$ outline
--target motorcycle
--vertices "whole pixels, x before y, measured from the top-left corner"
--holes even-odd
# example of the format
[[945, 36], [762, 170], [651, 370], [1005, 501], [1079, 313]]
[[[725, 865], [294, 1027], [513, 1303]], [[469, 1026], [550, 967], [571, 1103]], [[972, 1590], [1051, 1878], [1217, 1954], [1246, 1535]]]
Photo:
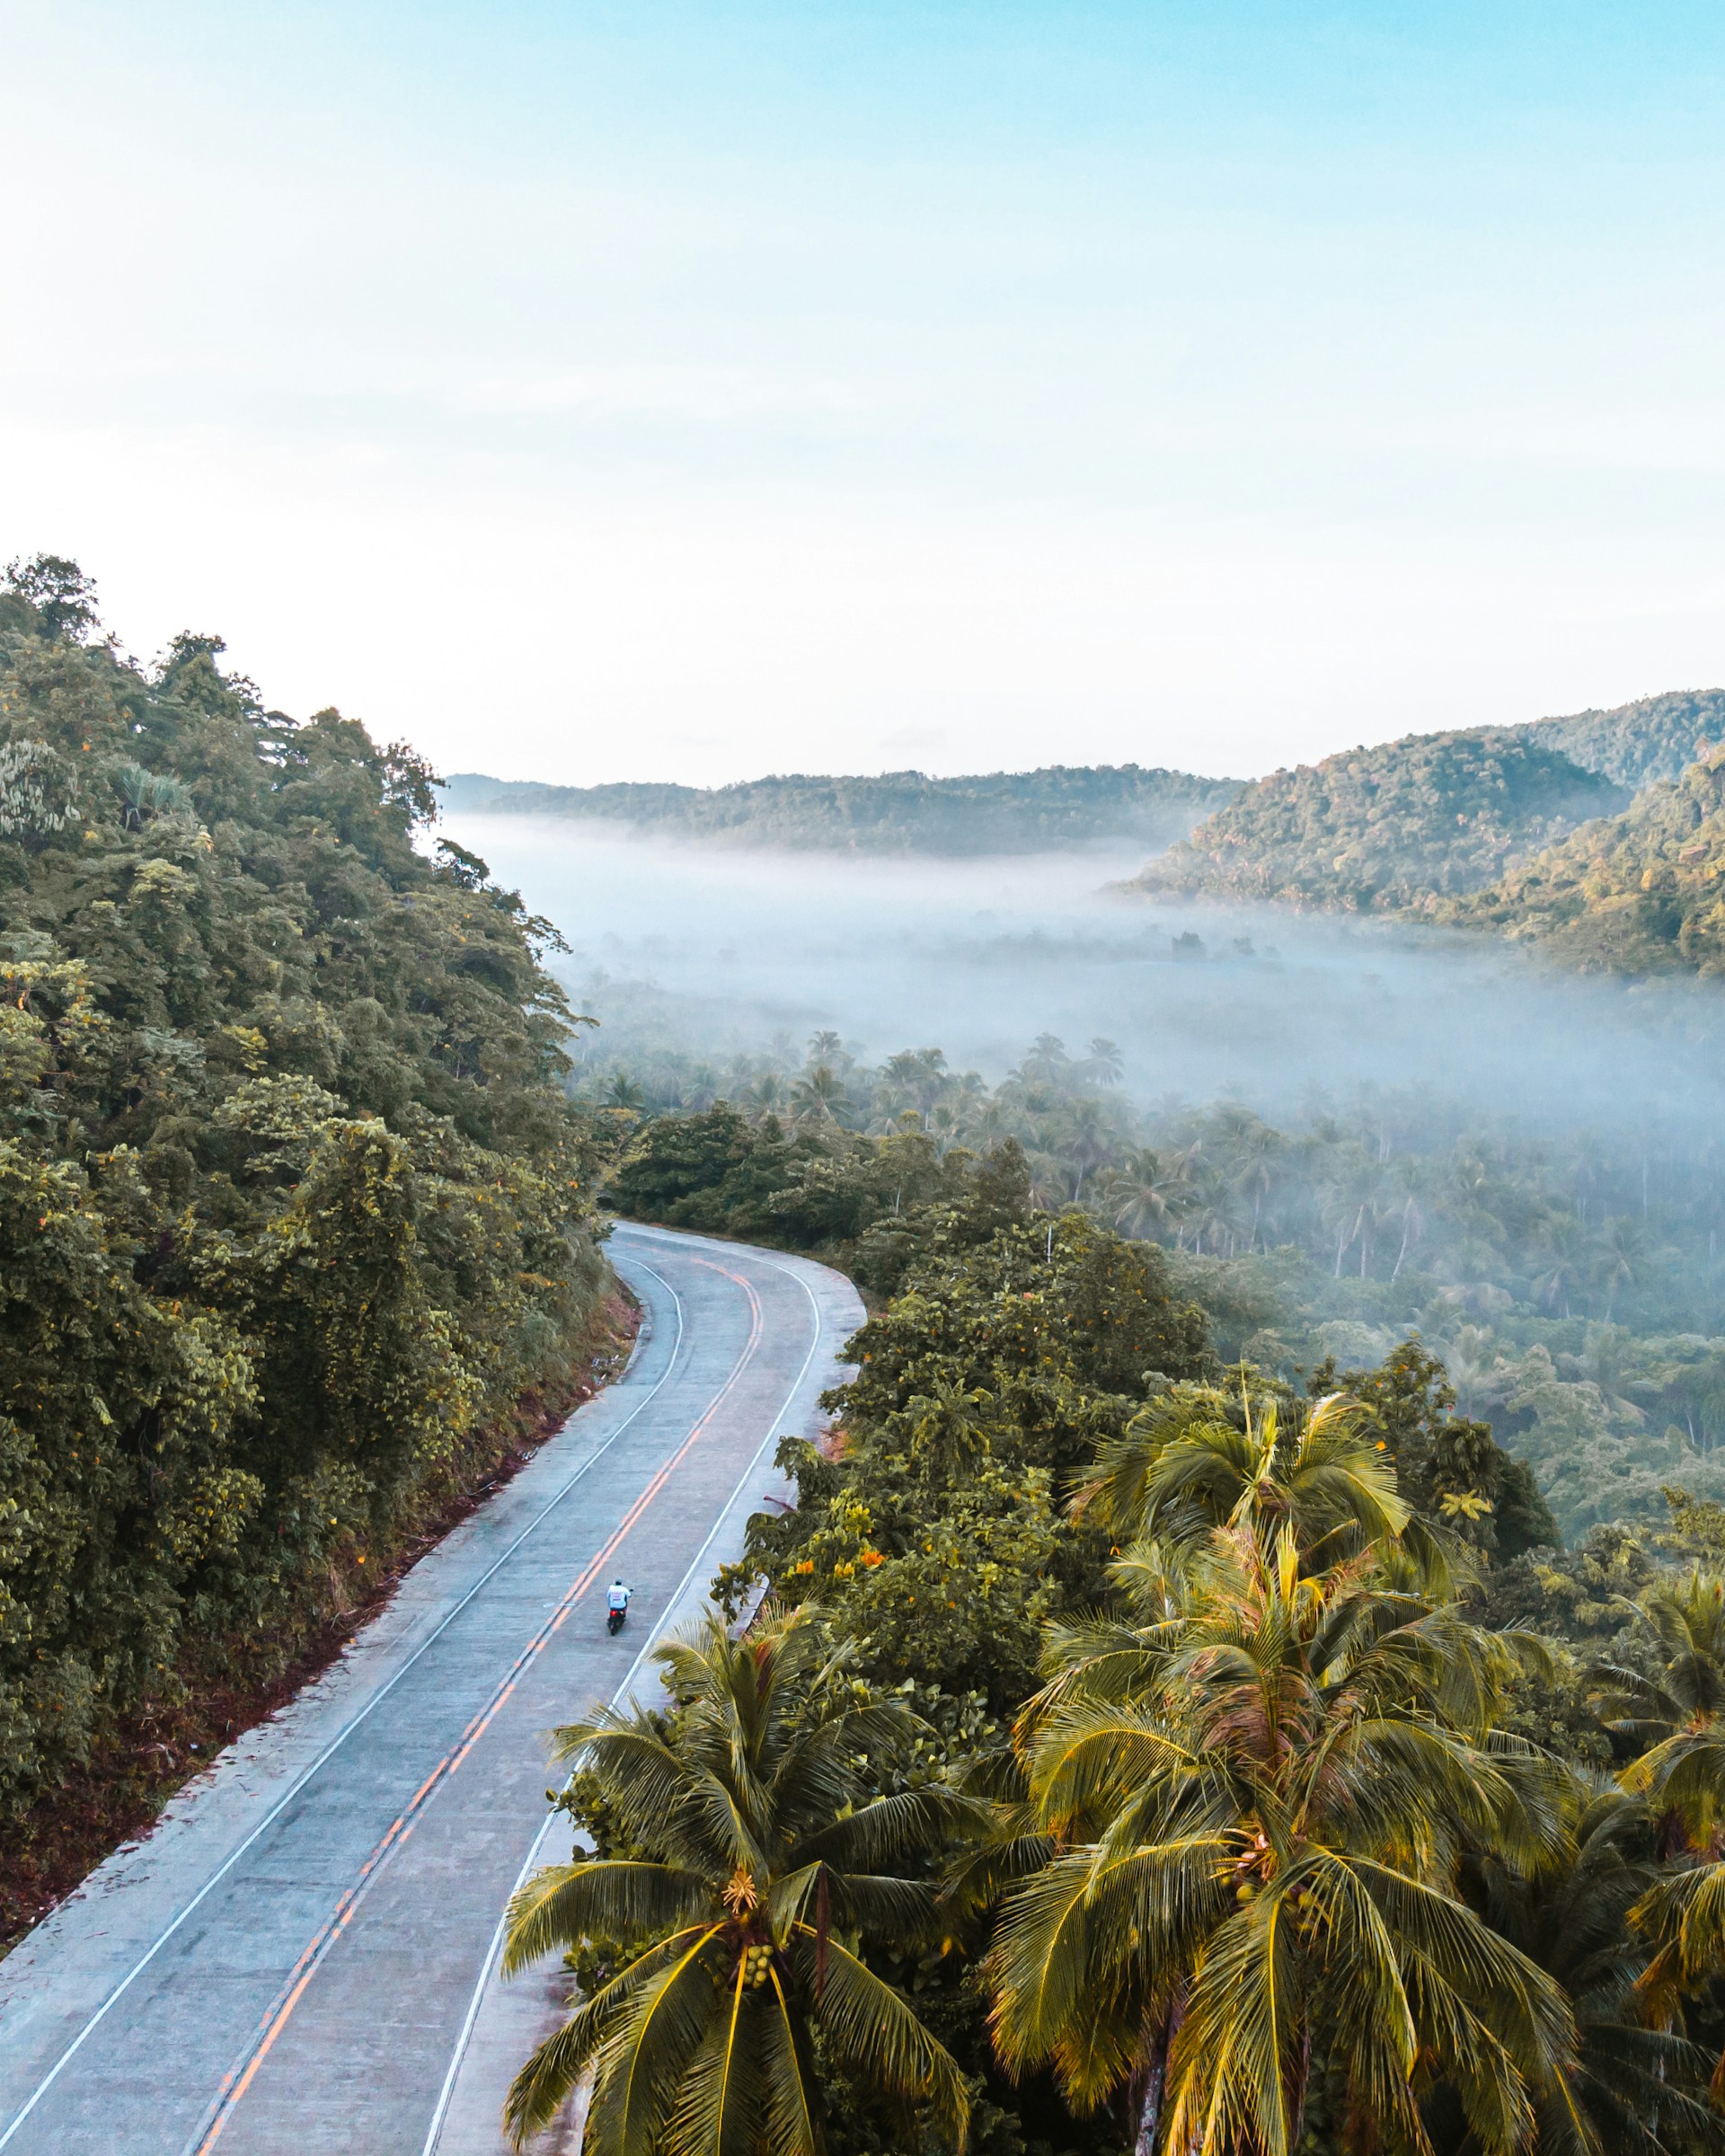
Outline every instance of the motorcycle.
[[607, 1613], [607, 1630], [609, 1636], [615, 1637], [624, 1627], [627, 1613], [625, 1608], [611, 1608]]

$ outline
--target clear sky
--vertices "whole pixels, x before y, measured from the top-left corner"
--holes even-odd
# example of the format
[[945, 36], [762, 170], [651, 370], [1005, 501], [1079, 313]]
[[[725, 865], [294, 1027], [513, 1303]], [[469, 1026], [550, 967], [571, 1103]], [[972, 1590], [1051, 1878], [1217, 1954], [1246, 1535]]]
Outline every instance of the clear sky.
[[1132, 760], [1244, 773], [1414, 728], [1530, 716], [1725, 680], [1725, 16], [1718, 4], [660, 4], [0, 3], [0, 552], [69, 551], [98, 577], [109, 623], [145, 656], [180, 626], [217, 630], [276, 702], [303, 712], [332, 700], [456, 767], [567, 781]]

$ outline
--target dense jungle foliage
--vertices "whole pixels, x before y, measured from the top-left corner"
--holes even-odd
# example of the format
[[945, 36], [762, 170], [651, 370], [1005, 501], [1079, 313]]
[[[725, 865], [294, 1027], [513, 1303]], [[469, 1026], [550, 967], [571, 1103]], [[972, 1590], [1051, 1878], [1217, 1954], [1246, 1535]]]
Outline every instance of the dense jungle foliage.
[[537, 957], [549, 932], [457, 848], [416, 849], [434, 807], [429, 772], [332, 709], [296, 724], [220, 667], [220, 640], [186, 634], [147, 672], [98, 641], [93, 592], [72, 562], [14, 563], [0, 602], [0, 1807], [15, 1808], [102, 1738], [118, 1715], [202, 1677], [280, 1666], [310, 1621], [378, 1565], [422, 1511], [488, 1469], [492, 1427], [524, 1389], [566, 1380], [607, 1279], [585, 1188], [581, 1123], [563, 1094], [570, 1012]]
[[1559, 750], [1498, 729], [1411, 736], [1261, 779], [1144, 870], [1137, 885], [1146, 890], [1363, 912], [1401, 910], [1477, 889], [1578, 825], [1623, 806], [1628, 795], [1610, 779], [1583, 769]]
[[1566, 1534], [1662, 1511], [1661, 1488], [1676, 1481], [1725, 1502], [1725, 1144], [1716, 1134], [1661, 1126], [1559, 1141], [1489, 1121], [1419, 1092], [1363, 1099], [1350, 1108], [1315, 1099], [1300, 1119], [1273, 1125], [1242, 1104], [1137, 1106], [1126, 1096], [1119, 1052], [1103, 1040], [1078, 1057], [1044, 1036], [998, 1087], [948, 1067], [939, 1050], [910, 1051], [865, 1069], [822, 1034], [804, 1056], [765, 1054], [721, 1070], [670, 1054], [585, 1081], [619, 1125], [641, 1127], [611, 1188], [613, 1203], [641, 1216], [835, 1255], [873, 1295], [893, 1294], [922, 1251], [926, 1211], [962, 1189], [978, 1158], [1009, 1138], [1023, 1149], [1033, 1206], [1048, 1216], [1076, 1206], [1098, 1224], [1163, 1247], [1209, 1317], [1219, 1348], [1285, 1376], [1331, 1356], [1358, 1365], [1414, 1332], [1445, 1359], [1464, 1407], [1529, 1464]]
[[443, 798], [449, 809], [615, 819], [663, 837], [762, 847], [955, 855], [1057, 850], [1116, 836], [1166, 844], [1238, 791], [1238, 782], [1201, 778], [1183, 773], [1128, 765], [1118, 767], [1050, 767], [1029, 773], [933, 779], [915, 771], [864, 777], [777, 776], [707, 790], [666, 783], [562, 787], [456, 773], [444, 784]]
[[[796, 2156], [968, 2145], [981, 2156], [1079, 2152], [1588, 2152], [1719, 2149], [1725, 2126], [1708, 2089], [1725, 2040], [1725, 1878], [1715, 1827], [1725, 1798], [1725, 1510], [1676, 1495], [1643, 1530], [1597, 1532], [1565, 1554], [1528, 1471], [1458, 1406], [1440, 1362], [1411, 1339], [1367, 1368], [1321, 1364], [1285, 1380], [1224, 1358], [1190, 1262], [1068, 1209], [1039, 1213], [1027, 1156], [1012, 1138], [969, 1156], [907, 1129], [868, 1143], [894, 1183], [892, 1290], [849, 1346], [828, 1441], [786, 1440], [798, 1509], [753, 1521], [748, 1556], [715, 1583], [729, 1613], [771, 1590], [752, 1630], [664, 1650], [664, 1704], [602, 1714], [560, 1733], [575, 1776], [562, 1803], [592, 1836], [594, 1855], [535, 1878], [511, 1911], [510, 1966], [561, 1948], [582, 1979], [568, 2025], [523, 2067], [509, 2105], [518, 2132], [546, 2123], [584, 2068], [596, 2073], [588, 2153], [706, 2145], [724, 2121]], [[720, 1110], [648, 1125], [616, 1180], [631, 1201], [771, 1220], [764, 1146], [799, 1141]]]

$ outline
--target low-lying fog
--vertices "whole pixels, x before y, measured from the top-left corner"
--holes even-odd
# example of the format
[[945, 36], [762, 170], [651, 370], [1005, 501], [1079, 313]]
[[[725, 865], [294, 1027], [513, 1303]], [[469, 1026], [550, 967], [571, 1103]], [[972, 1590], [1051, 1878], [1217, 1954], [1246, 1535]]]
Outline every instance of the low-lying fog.
[[1493, 941], [1331, 917], [1146, 902], [1105, 888], [1141, 866], [1142, 849], [962, 861], [913, 861], [682, 846], [561, 819], [457, 815], [443, 827], [557, 925], [572, 949], [553, 961], [581, 1007], [604, 1021], [584, 1053], [606, 1065], [648, 1047], [678, 1047], [716, 1058], [831, 1028], [865, 1062], [908, 1047], [941, 1046], [953, 1066], [998, 1079], [1040, 1031], [1059, 1034], [1075, 1055], [1101, 1035], [1125, 1051], [1128, 1088], [1147, 1101], [1174, 1091], [1199, 1100], [1230, 1090], [1265, 1112], [1287, 1111], [1319, 1086], [1344, 1098], [1362, 1083], [1432, 1091], [1558, 1125], [1721, 1118], [1725, 1110], [1725, 995], [1680, 984], [1632, 988], [1559, 976]]

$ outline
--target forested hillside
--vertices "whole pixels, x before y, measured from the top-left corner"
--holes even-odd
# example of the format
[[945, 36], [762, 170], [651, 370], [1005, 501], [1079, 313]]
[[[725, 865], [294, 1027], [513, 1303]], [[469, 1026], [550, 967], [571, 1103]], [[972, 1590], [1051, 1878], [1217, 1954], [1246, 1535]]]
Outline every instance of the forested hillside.
[[1511, 728], [1414, 737], [1277, 773], [1251, 786], [1144, 870], [1134, 889], [1345, 911], [1416, 914], [1465, 926], [1499, 928], [1570, 965], [1620, 973], [1720, 971], [1725, 963], [1725, 825], [1720, 817], [1725, 691], [1672, 694], [1618, 708]]
[[1538, 720], [1511, 730], [1540, 745], [1555, 749], [1586, 769], [1598, 773], [1632, 790], [1677, 778], [1709, 747], [1725, 741], [1725, 690], [1668, 693], [1615, 708]]
[[362, 1589], [418, 1518], [488, 1471], [505, 1444], [499, 1428], [525, 1389], [567, 1384], [607, 1277], [593, 1233], [579, 1122], [562, 1095], [569, 1010], [536, 958], [548, 932], [457, 848], [416, 849], [435, 802], [425, 765], [332, 709], [296, 723], [223, 668], [219, 639], [186, 634], [146, 673], [97, 641], [92, 593], [72, 563], [43, 559], [13, 570], [0, 605], [0, 1807], [14, 1809], [135, 1716], [194, 1685], [279, 1669], [319, 1615]]
[[458, 773], [445, 783], [444, 802], [453, 811], [529, 814], [618, 820], [649, 834], [743, 846], [954, 855], [1057, 850], [1108, 838], [1130, 838], [1155, 846], [1175, 838], [1237, 791], [1239, 782], [1129, 765], [1119, 767], [1051, 767], [1033, 772], [942, 779], [909, 772], [867, 777], [775, 776], [713, 789], [645, 783], [565, 788]]
[[1596, 823], [1535, 857], [1456, 910], [1456, 919], [1497, 927], [1518, 940], [1535, 941], [1568, 964], [1632, 974], [1682, 970], [1713, 976], [1725, 972], [1725, 744], [1671, 780], [1649, 786], [1621, 815]]
[[1497, 729], [1411, 736], [1276, 773], [1253, 784], [1145, 869], [1135, 888], [1152, 892], [1199, 894], [1236, 901], [1373, 911], [1400, 910], [1478, 888], [1578, 825], [1622, 806], [1628, 795], [1610, 780], [1584, 769], [1556, 749]]

